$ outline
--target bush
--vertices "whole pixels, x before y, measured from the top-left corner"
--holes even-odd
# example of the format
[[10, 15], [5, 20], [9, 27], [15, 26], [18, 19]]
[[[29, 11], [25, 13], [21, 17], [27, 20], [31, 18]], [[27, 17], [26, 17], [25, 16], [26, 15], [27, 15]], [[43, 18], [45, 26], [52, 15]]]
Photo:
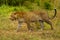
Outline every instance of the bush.
[[44, 2], [44, 8], [49, 10], [52, 9], [52, 6], [50, 2]]

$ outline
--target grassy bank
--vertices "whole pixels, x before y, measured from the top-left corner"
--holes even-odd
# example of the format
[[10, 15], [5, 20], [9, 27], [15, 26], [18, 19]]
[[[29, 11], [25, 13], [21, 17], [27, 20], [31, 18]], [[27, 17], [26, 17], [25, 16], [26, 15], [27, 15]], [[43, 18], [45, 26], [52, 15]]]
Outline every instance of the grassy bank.
[[[56, 17], [56, 18], [52, 20], [53, 24], [54, 30], [50, 30], [50, 26], [49, 25], [45, 23], [45, 30], [41, 31], [40, 29], [38, 30], [37, 28], [33, 29], [35, 30], [31, 32], [27, 30], [27, 27], [23, 26], [22, 28], [21, 26], [20, 32], [16, 32], [17, 24], [17, 22], [13, 21], [15, 22], [13, 22], [9, 20], [9, 16], [11, 12], [16, 11], [15, 9], [14, 11], [15, 7], [17, 10], [18, 12], [18, 10], [21, 11], [19, 10], [28, 11], [30, 10], [28, 9], [27, 8], [23, 6], [21, 7], [22, 6], [17, 7], [7, 6], [4, 5], [0, 7], [0, 40], [60, 40], [60, 30], [59, 32], [60, 28], [60, 14], [59, 9]], [[37, 7], [37, 9], [38, 9], [38, 8]], [[50, 12], [50, 11], [49, 10], [49, 12]]]

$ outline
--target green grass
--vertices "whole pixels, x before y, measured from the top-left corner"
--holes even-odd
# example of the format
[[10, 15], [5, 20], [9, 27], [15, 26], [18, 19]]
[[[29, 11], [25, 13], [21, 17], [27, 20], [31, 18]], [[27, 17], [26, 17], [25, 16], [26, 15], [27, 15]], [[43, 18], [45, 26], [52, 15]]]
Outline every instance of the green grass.
[[[39, 31], [36, 27], [34, 30], [35, 31], [28, 31], [26, 27], [24, 26], [25, 27], [21, 27], [20, 32], [16, 32], [17, 24], [17, 22], [13, 21], [15, 22], [10, 21], [9, 18], [10, 13], [14, 11], [14, 8], [16, 8], [18, 10], [30, 11], [27, 9], [26, 8], [26, 7], [11, 7], [3, 5], [3, 6], [0, 7], [0, 40], [60, 40], [60, 20], [59, 22], [60, 18], [59, 13], [58, 13], [57, 17], [53, 20], [52, 21], [54, 25], [53, 28], [54, 26], [54, 30], [50, 30], [50, 26], [49, 25], [45, 23], [45, 28], [46, 30], [41, 31], [39, 28]], [[38, 24], [37, 26], [39, 26]]]

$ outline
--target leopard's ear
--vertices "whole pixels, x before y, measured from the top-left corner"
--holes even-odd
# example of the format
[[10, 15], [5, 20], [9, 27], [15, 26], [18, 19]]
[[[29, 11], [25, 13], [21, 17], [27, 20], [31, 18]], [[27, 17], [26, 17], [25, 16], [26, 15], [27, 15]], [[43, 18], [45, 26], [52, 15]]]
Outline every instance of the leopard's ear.
[[16, 12], [12, 13], [15, 15], [18, 13]]
[[19, 11], [15, 11], [13, 14], [15, 15], [21, 13]]
[[16, 15], [16, 11], [15, 13], [12, 14]]

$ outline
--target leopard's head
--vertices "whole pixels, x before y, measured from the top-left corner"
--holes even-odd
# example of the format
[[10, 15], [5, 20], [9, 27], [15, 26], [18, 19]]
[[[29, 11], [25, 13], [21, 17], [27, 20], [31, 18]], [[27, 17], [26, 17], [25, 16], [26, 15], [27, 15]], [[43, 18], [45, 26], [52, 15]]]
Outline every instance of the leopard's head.
[[9, 19], [13, 21], [19, 19], [17, 17], [17, 13], [16, 12], [11, 14]]

